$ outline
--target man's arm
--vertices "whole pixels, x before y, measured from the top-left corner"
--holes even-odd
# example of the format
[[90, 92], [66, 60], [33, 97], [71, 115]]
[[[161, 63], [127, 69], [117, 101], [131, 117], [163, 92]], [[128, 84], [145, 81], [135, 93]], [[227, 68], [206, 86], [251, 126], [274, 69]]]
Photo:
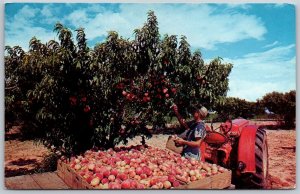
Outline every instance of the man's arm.
[[181, 125], [187, 130], [189, 129], [188, 125], [187, 124], [181, 115], [179, 114], [177, 105], [173, 105], [173, 109], [178, 120]]
[[196, 141], [188, 141], [181, 139], [176, 140], [178, 144], [182, 145], [186, 145], [192, 147], [199, 147], [202, 141], [202, 139], [200, 138], [196, 138]]

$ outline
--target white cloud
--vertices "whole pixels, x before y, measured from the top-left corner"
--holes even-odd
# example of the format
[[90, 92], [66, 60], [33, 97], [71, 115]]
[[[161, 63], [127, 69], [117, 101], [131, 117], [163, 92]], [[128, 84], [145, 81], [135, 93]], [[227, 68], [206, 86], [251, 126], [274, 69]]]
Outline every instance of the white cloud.
[[[106, 36], [108, 31], [113, 30], [117, 31], [120, 35], [126, 38], [133, 38], [133, 30], [142, 26], [147, 18], [147, 11], [154, 10], [159, 22], [160, 34], [165, 34], [186, 35], [193, 48], [215, 49], [217, 44], [226, 43], [231, 43], [246, 39], [263, 39], [266, 32], [267, 31], [262, 21], [256, 16], [224, 10], [208, 4], [121, 4], [114, 13], [111, 9], [99, 4], [91, 4], [86, 7], [76, 6], [72, 5], [68, 7], [74, 9], [69, 15], [63, 15], [64, 11], [62, 7], [54, 4], [48, 4], [39, 9], [30, 7], [26, 5], [19, 11], [15, 14], [14, 18], [8, 21], [6, 27], [6, 43], [10, 45], [17, 42], [28, 41], [32, 36], [36, 35], [43, 41], [47, 41], [55, 35], [52, 31], [53, 27], [48, 29], [37, 26], [33, 21], [39, 20], [39, 22], [52, 25], [58, 21], [75, 29], [81, 26], [85, 28], [88, 40], [93, 40], [99, 37]], [[22, 37], [17, 33], [23, 33]], [[33, 18], [32, 22], [29, 18]]]
[[268, 48], [273, 47], [279, 44], [279, 42], [278, 41], [274, 41], [273, 43], [268, 44], [263, 47], [264, 48]]
[[24, 18], [29, 19], [35, 16], [38, 11], [38, 9], [32, 8], [27, 5], [25, 5], [21, 10], [20, 8], [19, 14], [23, 16]]
[[251, 8], [251, 5], [250, 4], [240, 3], [232, 3], [230, 4], [225, 4], [228, 6], [226, 7], [230, 9], [234, 8], [238, 8], [242, 9], [247, 10]]
[[288, 4], [284, 3], [277, 3], [273, 5], [275, 6], [273, 7], [280, 8], [281, 8], [285, 6], [286, 5]]
[[285, 92], [296, 89], [296, 69], [295, 46], [294, 44], [285, 46], [281, 46], [273, 48], [264, 52], [252, 53], [247, 54], [240, 58], [234, 59], [224, 58], [224, 61], [233, 63], [234, 66], [229, 78], [230, 79], [228, 96], [238, 97], [252, 101], [262, 97], [267, 93], [274, 91]]
[[46, 17], [53, 17], [53, 15], [51, 5], [47, 5], [43, 6], [43, 7], [41, 11], [41, 14]]
[[121, 4], [118, 13], [113, 13], [109, 10], [103, 10], [100, 6], [99, 11], [96, 15], [87, 15], [86, 9], [74, 10], [68, 17], [73, 27], [77, 27], [83, 23], [85, 27], [87, 36], [90, 40], [100, 36], [106, 35], [107, 31], [114, 30], [118, 32], [123, 36], [128, 38], [132, 37], [133, 31], [136, 28], [141, 27], [146, 20], [148, 10], [154, 10], [158, 20], [161, 34], [165, 34], [186, 35], [189, 42], [191, 42], [193, 47], [209, 49], [214, 49], [217, 44], [222, 43], [231, 43], [246, 39], [255, 39], [260, 40], [267, 31], [259, 17], [240, 13], [223, 12], [211, 6], [202, 4], [183, 4], [179, 6], [170, 4]]
[[36, 17], [39, 17], [40, 11], [40, 10], [36, 8], [32, 8], [27, 5], [26, 5], [16, 13], [13, 18], [8, 18], [5, 24], [5, 45], [14, 46], [18, 45], [22, 47], [24, 50], [28, 50], [29, 44], [30, 39], [34, 36], [35, 36], [43, 42], [45, 43], [47, 41], [54, 38], [56, 36], [55, 35], [52, 31], [42, 27], [36, 26], [34, 20], [35, 22]]
[[66, 22], [70, 22], [73, 26], [77, 27], [76, 28], [85, 26], [89, 21], [86, 11], [87, 10], [76, 10], [69, 15], [64, 18], [65, 23]]

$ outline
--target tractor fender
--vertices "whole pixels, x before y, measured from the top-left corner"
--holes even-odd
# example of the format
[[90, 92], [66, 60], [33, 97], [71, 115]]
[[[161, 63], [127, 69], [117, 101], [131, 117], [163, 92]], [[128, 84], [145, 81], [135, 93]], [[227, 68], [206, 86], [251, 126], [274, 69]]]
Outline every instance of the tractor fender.
[[253, 125], [248, 125], [243, 128], [239, 139], [238, 148], [238, 165], [242, 163], [242, 165], [241, 169], [239, 165], [238, 169], [239, 169], [241, 173], [253, 172], [255, 173], [256, 172], [255, 155], [255, 150], [256, 134], [258, 127], [259, 126]]

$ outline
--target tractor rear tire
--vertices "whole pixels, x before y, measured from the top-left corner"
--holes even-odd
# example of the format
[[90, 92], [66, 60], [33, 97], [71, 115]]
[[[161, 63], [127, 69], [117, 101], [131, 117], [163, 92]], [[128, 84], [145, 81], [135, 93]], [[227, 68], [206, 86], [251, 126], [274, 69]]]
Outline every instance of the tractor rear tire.
[[256, 173], [250, 173], [246, 174], [239, 178], [241, 182], [240, 181], [239, 187], [243, 189], [265, 189], [267, 188], [268, 168], [268, 152], [267, 141], [267, 137], [265, 129], [258, 129], [256, 133], [255, 150], [255, 151]]

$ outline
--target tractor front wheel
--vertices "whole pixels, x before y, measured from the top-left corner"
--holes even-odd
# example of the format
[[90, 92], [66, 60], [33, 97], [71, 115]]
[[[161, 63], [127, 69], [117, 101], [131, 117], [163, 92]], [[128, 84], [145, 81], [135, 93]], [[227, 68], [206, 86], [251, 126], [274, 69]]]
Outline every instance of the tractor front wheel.
[[255, 150], [256, 173], [243, 174], [240, 178], [239, 188], [250, 189], [264, 189], [267, 187], [268, 167], [268, 152], [267, 141], [267, 137], [265, 129], [258, 129], [256, 133]]

